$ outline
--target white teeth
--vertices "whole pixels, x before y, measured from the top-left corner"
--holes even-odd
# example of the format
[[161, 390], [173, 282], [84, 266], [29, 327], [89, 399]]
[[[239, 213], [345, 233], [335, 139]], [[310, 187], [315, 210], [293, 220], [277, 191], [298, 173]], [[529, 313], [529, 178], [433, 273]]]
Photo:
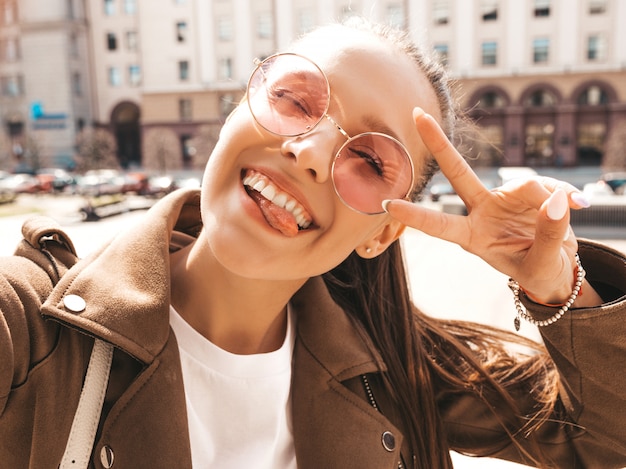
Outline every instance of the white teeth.
[[273, 203], [282, 208], [284, 208], [288, 200], [288, 199], [287, 195], [283, 193], [280, 193], [274, 197], [272, 201]]
[[290, 212], [293, 216], [300, 228], [305, 229], [311, 225], [311, 221], [307, 218], [305, 209], [294, 199], [287, 194], [278, 190], [268, 179], [258, 173], [254, 172], [246, 175], [243, 179], [243, 184], [253, 189], [261, 194], [265, 198], [274, 204]]
[[267, 199], [271, 201], [273, 201], [273, 200], [276, 195], [276, 190], [273, 186], [269, 185], [268, 185], [261, 191], [261, 195], [262, 195]]

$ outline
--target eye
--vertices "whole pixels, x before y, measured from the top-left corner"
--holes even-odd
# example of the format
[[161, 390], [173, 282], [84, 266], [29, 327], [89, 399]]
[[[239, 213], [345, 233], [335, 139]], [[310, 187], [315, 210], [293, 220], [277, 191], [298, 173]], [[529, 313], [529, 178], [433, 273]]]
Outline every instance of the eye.
[[355, 147], [352, 146], [348, 148], [351, 154], [355, 155], [365, 162], [379, 177], [383, 176], [384, 172], [381, 158], [373, 151], [369, 149], [365, 148], [361, 146]]
[[281, 115], [290, 116], [295, 116], [312, 117], [312, 113], [308, 102], [305, 95], [302, 95], [293, 90], [282, 87], [274, 86], [270, 86], [268, 89], [268, 98], [275, 110], [279, 112]]

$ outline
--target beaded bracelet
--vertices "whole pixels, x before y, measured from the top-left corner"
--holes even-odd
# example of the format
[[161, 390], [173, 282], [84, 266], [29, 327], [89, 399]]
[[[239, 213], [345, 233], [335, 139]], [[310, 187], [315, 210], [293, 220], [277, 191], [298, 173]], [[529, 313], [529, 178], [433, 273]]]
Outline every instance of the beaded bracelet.
[[576, 264], [575, 273], [575, 282], [572, 293], [566, 302], [560, 305], [544, 305], [555, 307], [560, 306], [559, 310], [552, 316], [545, 320], [536, 320], [526, 311], [519, 297], [521, 291], [523, 291], [518, 282], [510, 278], [508, 284], [514, 295], [514, 302], [517, 313], [514, 322], [515, 331], [519, 331], [521, 323], [521, 318], [538, 327], [543, 327], [554, 323], [560, 319], [570, 308], [581, 292], [582, 284], [586, 274], [583, 268], [578, 254], [575, 254], [575, 260]]

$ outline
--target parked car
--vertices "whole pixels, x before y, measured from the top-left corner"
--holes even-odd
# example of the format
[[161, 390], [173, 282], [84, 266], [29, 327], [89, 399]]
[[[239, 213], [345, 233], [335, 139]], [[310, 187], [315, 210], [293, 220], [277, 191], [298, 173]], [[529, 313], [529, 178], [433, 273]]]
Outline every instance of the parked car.
[[19, 173], [21, 174], [12, 174], [0, 180], [0, 188], [5, 191], [11, 191], [15, 194], [29, 193], [30, 194], [39, 192], [42, 189], [38, 179], [34, 176], [29, 174]]
[[90, 196], [97, 196], [123, 193], [124, 181], [124, 176], [120, 171], [113, 169], [101, 169], [99, 170], [88, 170], [83, 176], [78, 179], [78, 191], [81, 195]]
[[606, 173], [602, 176], [602, 180], [617, 194], [621, 194], [622, 195], [626, 194], [626, 172], [610, 172]]
[[512, 180], [519, 178], [530, 178], [538, 175], [537, 171], [532, 168], [528, 167], [520, 166], [522, 167], [502, 167], [498, 169], [497, 173], [500, 180], [498, 185], [503, 185]]
[[588, 183], [584, 184], [582, 192], [590, 199], [602, 197], [613, 196], [616, 194], [611, 187], [604, 181], [600, 179], [600, 181]]
[[447, 182], [441, 183], [436, 183], [429, 187], [429, 195], [431, 200], [435, 202], [439, 201], [442, 196], [448, 195], [452, 195], [457, 194], [451, 184]]
[[45, 192], [59, 192], [64, 190], [68, 187], [74, 185], [76, 182], [75, 178], [66, 170], [59, 168], [43, 168], [36, 171], [36, 176], [41, 186], [41, 190]]
[[7, 178], [8, 178], [12, 175], [5, 171], [0, 171], [0, 203], [6, 203], [11, 202], [15, 200], [17, 194], [10, 188], [4, 186], [2, 182]]

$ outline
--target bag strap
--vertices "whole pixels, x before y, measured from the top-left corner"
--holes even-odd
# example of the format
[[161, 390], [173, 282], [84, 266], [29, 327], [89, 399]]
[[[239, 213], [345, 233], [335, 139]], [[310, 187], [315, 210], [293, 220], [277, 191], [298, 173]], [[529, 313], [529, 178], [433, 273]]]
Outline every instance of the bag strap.
[[74, 418], [65, 450], [59, 469], [82, 469], [88, 467], [100, 418], [107, 387], [113, 354], [113, 345], [96, 338], [92, 351], [85, 379], [77, 409]]

